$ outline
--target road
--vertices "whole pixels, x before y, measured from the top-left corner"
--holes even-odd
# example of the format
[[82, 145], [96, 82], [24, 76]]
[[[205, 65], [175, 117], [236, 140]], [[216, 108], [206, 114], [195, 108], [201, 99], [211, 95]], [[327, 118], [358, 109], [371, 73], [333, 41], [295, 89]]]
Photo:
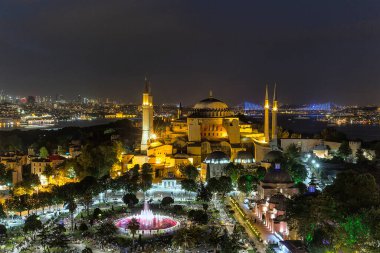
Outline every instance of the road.
[[233, 198], [229, 197], [227, 200], [235, 212], [234, 211], [234, 216], [236, 220], [237, 221], [245, 228], [250, 238], [254, 243], [256, 248], [259, 253], [265, 253], [266, 251], [266, 247], [263, 243], [258, 240], [259, 232], [255, 226], [251, 223], [250, 219], [247, 219], [245, 214], [238, 204]]

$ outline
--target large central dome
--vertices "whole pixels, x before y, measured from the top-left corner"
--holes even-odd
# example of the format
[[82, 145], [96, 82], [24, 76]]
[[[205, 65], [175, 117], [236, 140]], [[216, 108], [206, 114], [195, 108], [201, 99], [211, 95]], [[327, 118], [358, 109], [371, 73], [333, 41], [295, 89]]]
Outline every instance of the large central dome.
[[210, 92], [210, 96], [207, 98], [202, 100], [194, 105], [193, 110], [189, 113], [189, 117], [200, 117], [204, 118], [225, 117], [231, 117], [233, 114], [231, 110], [229, 109], [228, 105], [220, 100], [215, 98], [212, 96], [212, 92]]
[[228, 109], [228, 105], [225, 103], [215, 98], [211, 97], [209, 97], [209, 98], [201, 100], [201, 101], [195, 104], [194, 109], [202, 109], [215, 110]]

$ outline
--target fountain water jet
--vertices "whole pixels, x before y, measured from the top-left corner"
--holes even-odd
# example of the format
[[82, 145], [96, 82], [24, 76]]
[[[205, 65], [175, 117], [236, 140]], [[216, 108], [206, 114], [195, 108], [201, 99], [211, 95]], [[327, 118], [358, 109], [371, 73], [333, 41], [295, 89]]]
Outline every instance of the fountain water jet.
[[155, 214], [149, 208], [147, 201], [145, 201], [143, 210], [138, 214], [122, 218], [116, 221], [116, 225], [120, 230], [124, 232], [128, 231], [128, 225], [131, 220], [135, 219], [139, 222], [140, 226], [139, 231], [138, 229], [138, 234], [147, 235], [153, 234], [164, 233], [174, 231], [178, 227], [180, 223], [172, 218], [168, 216], [163, 215]]

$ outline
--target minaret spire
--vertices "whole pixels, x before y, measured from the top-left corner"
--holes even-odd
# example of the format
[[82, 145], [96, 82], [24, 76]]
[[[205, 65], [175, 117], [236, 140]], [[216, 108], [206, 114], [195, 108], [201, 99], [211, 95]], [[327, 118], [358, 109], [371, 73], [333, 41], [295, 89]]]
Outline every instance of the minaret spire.
[[269, 143], [270, 139], [269, 126], [269, 104], [268, 89], [268, 85], [266, 85], [265, 101], [264, 104], [264, 132], [265, 142], [268, 143]]
[[209, 97], [212, 98], [213, 97], [213, 93], [211, 89], [209, 92]]
[[144, 82], [144, 93], [150, 93], [150, 81], [147, 75], [145, 75]]
[[272, 117], [272, 134], [271, 139], [272, 137], [273, 144], [277, 146], [277, 117], [278, 105], [276, 93], [276, 84], [275, 82], [273, 97]]

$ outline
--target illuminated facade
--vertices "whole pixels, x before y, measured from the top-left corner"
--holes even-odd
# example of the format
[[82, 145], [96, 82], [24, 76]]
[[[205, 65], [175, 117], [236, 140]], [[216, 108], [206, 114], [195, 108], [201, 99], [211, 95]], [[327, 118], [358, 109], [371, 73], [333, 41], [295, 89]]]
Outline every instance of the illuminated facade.
[[228, 158], [228, 162], [244, 163], [245, 166], [254, 165], [255, 161], [261, 161], [262, 158], [256, 159], [256, 151], [254, 156], [251, 148], [258, 143], [262, 147], [261, 152], [263, 156], [271, 150], [269, 146], [271, 139], [277, 139], [277, 123], [276, 119], [277, 107], [277, 101], [274, 94], [273, 103], [272, 118], [274, 118], [272, 125], [272, 136], [270, 132], [269, 115], [270, 108], [268, 94], [268, 89], [266, 89], [265, 106], [265, 129], [264, 133], [253, 128], [252, 124], [241, 121], [237, 115], [231, 110], [227, 104], [213, 96], [212, 91], [207, 98], [202, 100], [195, 104], [191, 110], [187, 113], [186, 117], [182, 117], [181, 107], [179, 107], [176, 119], [171, 121], [170, 125], [165, 128], [157, 137], [153, 133], [153, 102], [148, 81], [146, 79], [142, 108], [143, 112], [142, 125], [141, 155], [133, 155], [128, 159], [128, 163], [125, 167], [131, 168], [136, 164], [148, 163], [152, 165], [154, 172], [154, 177], [157, 182], [165, 178], [179, 178], [183, 177], [179, 171], [180, 166], [186, 164], [192, 164], [201, 170], [202, 179], [206, 179], [206, 177], [220, 176], [222, 172], [212, 169], [210, 172], [210, 160], [206, 164], [206, 159], [211, 154], [215, 152], [223, 152]]
[[141, 152], [144, 153], [147, 151], [150, 139], [153, 137], [153, 97], [151, 93], [150, 83], [148, 79], [146, 77], [145, 79], [145, 86], [143, 94], [142, 109], [142, 133], [141, 148]]
[[264, 140], [255, 141], [255, 157], [256, 161], [263, 161], [266, 154], [273, 150], [278, 150], [277, 137], [277, 120], [278, 104], [276, 90], [276, 85], [274, 88], [273, 99], [272, 116], [271, 135], [270, 132], [270, 113], [269, 115], [270, 108], [268, 92], [268, 87], [266, 87], [264, 106]]

